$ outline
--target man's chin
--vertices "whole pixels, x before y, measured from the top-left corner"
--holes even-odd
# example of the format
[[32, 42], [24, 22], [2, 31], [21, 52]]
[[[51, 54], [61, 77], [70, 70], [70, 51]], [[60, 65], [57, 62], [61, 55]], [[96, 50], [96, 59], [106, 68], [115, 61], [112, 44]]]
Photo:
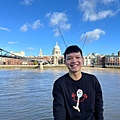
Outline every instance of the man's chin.
[[75, 73], [79, 71], [78, 69], [71, 69], [71, 72]]

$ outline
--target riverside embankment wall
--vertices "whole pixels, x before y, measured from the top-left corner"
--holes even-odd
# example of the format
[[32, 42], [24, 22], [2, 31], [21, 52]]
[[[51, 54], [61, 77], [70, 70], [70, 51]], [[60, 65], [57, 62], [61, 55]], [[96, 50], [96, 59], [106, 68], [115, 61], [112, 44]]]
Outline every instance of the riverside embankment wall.
[[[11, 69], [17, 69], [26, 68], [33, 69], [40, 68], [40, 66], [38, 65], [0, 65], [0, 69], [4, 69], [4, 68], [8, 69], [6, 68]], [[46, 68], [67, 68], [66, 65], [62, 64], [64, 65], [43, 65], [43, 69]], [[118, 69], [120, 69], [120, 66], [107, 66], [104, 68]], [[100, 66], [96, 66], [92, 67], [88, 66], [84, 66], [81, 68], [103, 68]]]

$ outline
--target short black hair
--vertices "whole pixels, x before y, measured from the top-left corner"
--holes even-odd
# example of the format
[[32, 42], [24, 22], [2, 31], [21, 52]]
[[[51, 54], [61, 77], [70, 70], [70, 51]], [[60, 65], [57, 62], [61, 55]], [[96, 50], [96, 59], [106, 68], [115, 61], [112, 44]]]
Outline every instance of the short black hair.
[[83, 58], [82, 50], [76, 45], [70, 45], [72, 46], [68, 46], [65, 51], [63, 55], [64, 55], [64, 58], [66, 58], [66, 54], [68, 54], [76, 52], [80, 52], [80, 53]]

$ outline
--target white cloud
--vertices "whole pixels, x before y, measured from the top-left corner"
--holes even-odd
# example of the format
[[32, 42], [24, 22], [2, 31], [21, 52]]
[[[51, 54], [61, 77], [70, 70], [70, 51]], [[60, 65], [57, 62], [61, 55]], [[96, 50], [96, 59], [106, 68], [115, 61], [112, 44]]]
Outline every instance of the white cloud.
[[17, 44], [17, 42], [11, 41], [9, 41], [8, 44]]
[[32, 4], [33, 0], [24, 0], [20, 2], [20, 4], [24, 5], [28, 5], [27, 6]]
[[[45, 15], [49, 18], [49, 24], [53, 27], [59, 27], [61, 30], [66, 31], [64, 30], [69, 30], [71, 28], [71, 24], [69, 22], [68, 24], [68, 19], [67, 15], [63, 12], [52, 12], [54, 13], [49, 13]], [[58, 36], [59, 35], [59, 31], [55, 28], [53, 31], [56, 33], [53, 35]]]
[[0, 30], [9, 31], [10, 31], [10, 29], [2, 27], [0, 27]]
[[40, 23], [40, 20], [36, 20], [36, 22], [35, 20], [31, 26], [31, 28], [35, 30], [39, 28], [39, 27], [43, 25]]
[[49, 13], [48, 13], [44, 16], [49, 17], [50, 17], [51, 13], [50, 11]]
[[87, 32], [84, 34], [82, 34], [80, 39], [83, 40], [87, 39], [86, 40], [87, 43], [91, 42], [95, 40], [97, 40], [101, 37], [100, 36], [105, 34], [105, 31], [104, 31], [100, 29], [95, 29], [92, 31]]
[[58, 28], [54, 28], [53, 31], [54, 32], [54, 36], [56, 36], [56, 37], [60, 35]]
[[118, 0], [101, 0], [101, 2], [103, 2], [105, 4], [116, 2], [118, 2]]
[[24, 32], [28, 31], [30, 29], [37, 30], [38, 28], [43, 26], [40, 21], [41, 20], [37, 20], [32, 23], [33, 24], [26, 23], [22, 26], [21, 26], [20, 30]]
[[[79, 10], [83, 12], [83, 20], [85, 21], [89, 21], [87, 20], [92, 21], [94, 21], [105, 18], [109, 16], [111, 17], [112, 16], [116, 15], [117, 13], [120, 9], [117, 9], [117, 6], [119, 2], [117, 1], [119, 0], [101, 0], [103, 1], [97, 0], [79, 0]], [[114, 11], [109, 8], [109, 7], [113, 7], [113, 5], [115, 10]]]
[[27, 50], [34, 50], [34, 48], [30, 47], [28, 47]]
[[61, 13], [55, 12], [51, 15], [50, 20], [50, 24], [53, 26], [58, 25], [64, 23], [64, 24], [68, 21], [67, 17], [65, 13]]
[[29, 27], [28, 23], [25, 24], [19, 29], [24, 32], [28, 31], [28, 25]]

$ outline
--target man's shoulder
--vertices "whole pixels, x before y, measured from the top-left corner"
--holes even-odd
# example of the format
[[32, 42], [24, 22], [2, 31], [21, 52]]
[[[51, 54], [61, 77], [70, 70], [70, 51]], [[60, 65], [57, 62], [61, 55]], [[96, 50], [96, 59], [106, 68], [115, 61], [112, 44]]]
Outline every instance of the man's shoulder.
[[82, 72], [83, 75], [87, 77], [95, 77], [96, 79], [96, 76], [90, 73], [88, 73]]
[[66, 74], [65, 74], [61, 76], [56, 80], [55, 79], [55, 83], [64, 83], [68, 76], [69, 76], [67, 72]]
[[86, 80], [98, 81], [97, 77], [93, 74], [89, 73], [83, 73], [84, 78], [88, 79]]

